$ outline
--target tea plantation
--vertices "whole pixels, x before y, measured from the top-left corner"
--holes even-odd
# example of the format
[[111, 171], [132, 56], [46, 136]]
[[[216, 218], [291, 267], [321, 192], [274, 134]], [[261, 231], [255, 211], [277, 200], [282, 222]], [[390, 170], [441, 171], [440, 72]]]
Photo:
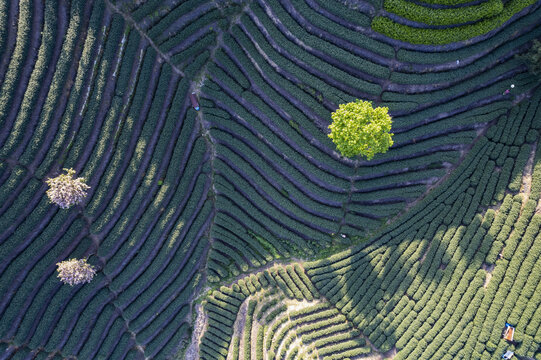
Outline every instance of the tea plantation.
[[[499, 359], [509, 350], [522, 359], [541, 359], [541, 78], [531, 73], [524, 57], [541, 36], [541, 0], [0, 0], [0, 359], [205, 359], [209, 360], [348, 359]], [[358, 99], [390, 108], [394, 146], [371, 160], [341, 157], [328, 135], [332, 112], [341, 104]], [[83, 203], [66, 210], [52, 204], [46, 196], [47, 181], [66, 168], [72, 168], [91, 186]], [[71, 258], [88, 259], [98, 272], [89, 284], [71, 286], [60, 282], [55, 264]], [[515, 328], [513, 342], [501, 338], [506, 322]]]

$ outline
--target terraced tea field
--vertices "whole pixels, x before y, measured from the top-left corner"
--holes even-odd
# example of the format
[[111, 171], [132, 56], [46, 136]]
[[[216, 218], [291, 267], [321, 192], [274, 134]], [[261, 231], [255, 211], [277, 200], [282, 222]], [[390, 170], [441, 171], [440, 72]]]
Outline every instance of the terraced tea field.
[[[0, 333], [0, 359], [257, 359], [498, 359], [508, 349], [524, 359], [541, 359], [541, 81], [517, 55], [528, 53], [534, 39], [541, 38], [541, 0], [141, 0], [0, 0]], [[339, 105], [360, 98], [388, 108], [393, 120], [394, 146], [370, 161], [340, 157], [328, 136], [331, 114]], [[46, 180], [59, 174], [63, 168], [73, 168], [91, 186], [83, 203], [64, 211], [48, 201]], [[64, 286], [57, 277], [56, 262], [85, 257], [98, 271], [90, 284]], [[506, 322], [515, 328], [514, 343], [501, 338]], [[201, 108], [196, 112], [189, 98], [194, 92]]]

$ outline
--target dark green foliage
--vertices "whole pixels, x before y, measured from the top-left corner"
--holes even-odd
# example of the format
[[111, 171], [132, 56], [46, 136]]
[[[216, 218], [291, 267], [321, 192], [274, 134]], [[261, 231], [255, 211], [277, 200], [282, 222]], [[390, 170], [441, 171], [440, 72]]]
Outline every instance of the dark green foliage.
[[541, 76], [541, 42], [535, 38], [532, 43], [531, 48], [526, 53], [519, 57], [527, 64], [529, 69], [531, 73], [537, 76]]

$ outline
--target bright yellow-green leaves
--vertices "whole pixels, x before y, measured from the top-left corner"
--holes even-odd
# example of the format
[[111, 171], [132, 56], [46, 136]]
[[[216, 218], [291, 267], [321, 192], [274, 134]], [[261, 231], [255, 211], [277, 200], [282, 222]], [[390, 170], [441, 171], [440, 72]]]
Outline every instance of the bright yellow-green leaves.
[[363, 155], [370, 161], [376, 153], [385, 153], [393, 144], [391, 129], [392, 120], [388, 113], [388, 108], [384, 107], [379, 107], [373, 108], [370, 101], [355, 100], [357, 101], [345, 104], [340, 104], [338, 109], [331, 115], [333, 122], [329, 127], [331, 131], [329, 136], [335, 144], [342, 155], [348, 157]]

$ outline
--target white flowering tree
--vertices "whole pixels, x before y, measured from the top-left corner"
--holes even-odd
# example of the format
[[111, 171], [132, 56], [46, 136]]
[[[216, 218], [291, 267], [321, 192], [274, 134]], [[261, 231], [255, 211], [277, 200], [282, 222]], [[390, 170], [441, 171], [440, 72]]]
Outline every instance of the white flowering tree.
[[47, 195], [50, 201], [61, 207], [63, 210], [81, 202], [87, 194], [86, 190], [90, 188], [85, 182], [85, 178], [72, 178], [76, 171], [72, 169], [62, 169], [68, 173], [62, 174], [54, 178], [47, 179], [46, 181], [50, 188], [47, 191]]
[[96, 271], [94, 267], [88, 263], [86, 259], [69, 259], [56, 264], [58, 267], [58, 276], [62, 282], [71, 286], [90, 282], [96, 273]]

